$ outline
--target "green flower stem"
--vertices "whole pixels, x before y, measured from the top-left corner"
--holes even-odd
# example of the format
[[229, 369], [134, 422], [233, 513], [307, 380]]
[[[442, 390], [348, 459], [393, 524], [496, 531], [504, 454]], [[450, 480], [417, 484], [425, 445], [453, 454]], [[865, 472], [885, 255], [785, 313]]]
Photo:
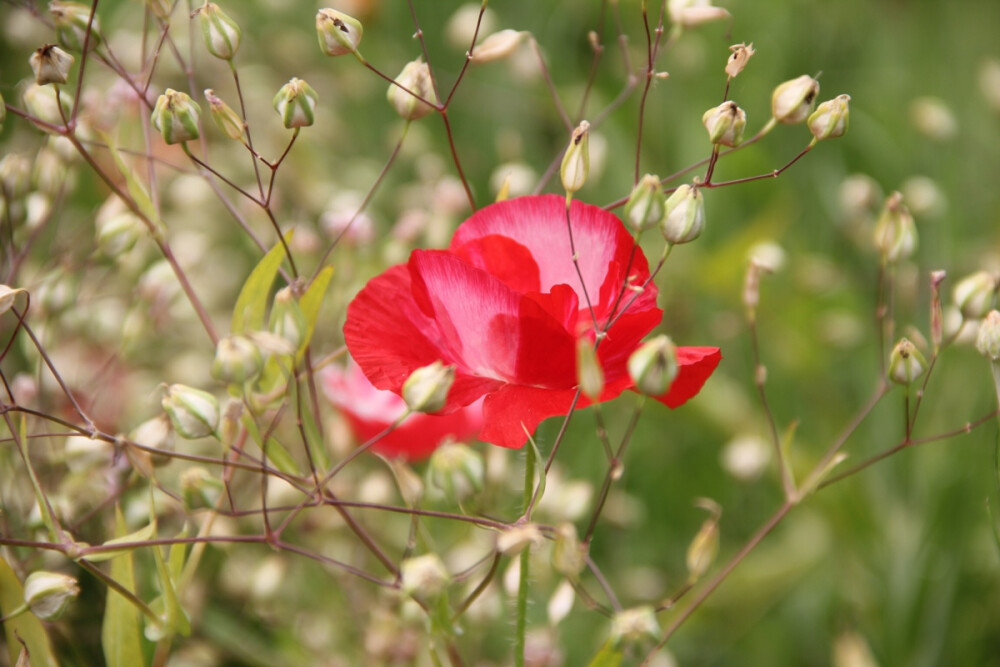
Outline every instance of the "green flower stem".
[[[516, 628], [514, 661], [516, 667], [524, 667], [525, 663], [526, 618], [527, 612], [530, 548], [525, 548], [520, 555], [520, 573], [516, 609]], [[525, 517], [530, 511], [532, 502], [535, 470], [535, 456], [533, 447], [526, 447], [526, 454], [524, 489], [524, 499]]]

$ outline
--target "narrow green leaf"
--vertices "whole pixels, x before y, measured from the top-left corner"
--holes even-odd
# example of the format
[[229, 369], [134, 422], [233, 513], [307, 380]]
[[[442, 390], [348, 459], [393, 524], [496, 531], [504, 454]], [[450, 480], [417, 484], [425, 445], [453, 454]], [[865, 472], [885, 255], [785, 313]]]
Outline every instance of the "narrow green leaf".
[[176, 632], [184, 636], [190, 635], [190, 620], [181, 605], [176, 590], [175, 581], [171, 570], [167, 565], [160, 547], [155, 544], [152, 549], [162, 596], [168, 632], [168, 636]]
[[[102, 645], [106, 663], [110, 667], [129, 667], [145, 665], [142, 650], [138, 610], [131, 602], [112, 589], [108, 587], [105, 612], [102, 628]], [[124, 550], [121, 558], [115, 559], [111, 564], [110, 576], [129, 591], [135, 592], [133, 559], [130, 551]], [[125, 531], [125, 523], [120, 508], [116, 508], [116, 532], [122, 535]], [[127, 536], [123, 535], [120, 539], [124, 541]]]
[[617, 649], [609, 639], [602, 647], [590, 662], [588, 667], [619, 667], [622, 663], [624, 656], [623, 652], [618, 647]]
[[[26, 611], [3, 622], [10, 664], [16, 664], [22, 648], [22, 642], [26, 646], [31, 658], [32, 667], [55, 667], [59, 664], [54, 656], [52, 647], [44, 626], [34, 614]], [[7, 616], [24, 605], [24, 594], [22, 585], [16, 574], [6, 561], [0, 556], [0, 616]]]
[[[101, 547], [112, 547], [118, 544], [127, 544], [144, 542], [152, 537], [155, 533], [155, 525], [151, 523], [145, 527], [139, 530], [129, 534], [106, 541]], [[112, 559], [122, 555], [128, 554], [138, 547], [134, 546], [129, 546], [118, 549], [111, 549], [87, 555], [86, 560], [93, 562], [100, 562]]]
[[791, 452], [798, 426], [798, 421], [793, 421], [788, 426], [782, 436], [780, 442], [780, 447], [782, 455], [782, 462], [785, 469], [784, 473], [790, 481], [794, 490], [796, 486], [794, 472], [791, 460]]
[[300, 362], [310, 341], [316, 326], [324, 297], [333, 274], [333, 268], [328, 266], [319, 273], [299, 300], [299, 305], [306, 319], [307, 327], [305, 336], [296, 355], [296, 365]]
[[[314, 464], [320, 470], [327, 470], [331, 465], [329, 454], [325, 446], [315, 419], [315, 414], [308, 404], [301, 409], [303, 431], [305, 432], [306, 443]], [[300, 400], [308, 401], [308, 393], [303, 393], [295, 397]]]
[[[167, 559], [172, 579], [176, 582], [180, 582], [185, 565], [188, 545], [183, 543], [177, 543], [170, 546]], [[188, 533], [186, 524], [181, 532], [176, 536], [179, 538], [187, 537]]]
[[[280, 241], [264, 256], [253, 270], [241, 290], [234, 309], [231, 332], [235, 334], [243, 334], [263, 329], [270, 290], [285, 257], [284, 246]], [[290, 242], [294, 230], [290, 230], [285, 236], [285, 241]]]
[[62, 537], [51, 513], [51, 509], [31, 462], [26, 446], [27, 440], [27, 420], [23, 412], [19, 423], [17, 445], [21, 456], [25, 464], [32, 485], [43, 522], [49, 532], [50, 538], [54, 541], [59, 541]]
[[271, 461], [277, 469], [286, 474], [293, 475], [300, 475], [301, 472], [294, 459], [285, 447], [280, 444], [278, 440], [273, 437], [269, 437], [264, 448], [264, 453]]

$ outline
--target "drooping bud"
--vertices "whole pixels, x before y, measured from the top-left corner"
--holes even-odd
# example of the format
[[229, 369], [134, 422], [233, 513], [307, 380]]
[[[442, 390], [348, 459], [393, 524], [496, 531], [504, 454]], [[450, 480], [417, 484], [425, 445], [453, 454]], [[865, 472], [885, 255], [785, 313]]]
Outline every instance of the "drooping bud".
[[46, 44], [35, 51], [30, 58], [29, 62], [34, 73], [37, 85], [56, 84], [63, 84], [67, 82], [69, 71], [76, 58], [54, 44]]
[[363, 34], [363, 26], [358, 20], [334, 9], [320, 9], [316, 16], [316, 28], [321, 49], [327, 56], [338, 56], [350, 53], [356, 53]]
[[563, 157], [560, 169], [560, 175], [563, 186], [569, 196], [573, 194], [582, 188], [587, 179], [589, 172], [589, 131], [590, 125], [588, 121], [584, 120], [573, 130], [569, 144]]
[[603, 369], [599, 360], [593, 343], [584, 336], [577, 341], [577, 376], [579, 387], [583, 394], [594, 401], [598, 401], [604, 389], [605, 381]]
[[185, 93], [168, 88], [157, 100], [151, 118], [152, 126], [161, 133], [165, 142], [169, 144], [183, 143], [188, 141], [197, 139], [200, 135], [199, 125], [200, 107]]
[[702, 121], [708, 132], [710, 143], [732, 147], [739, 145], [742, 141], [747, 119], [745, 111], [732, 101], [726, 101], [716, 107], [709, 109], [703, 114]]
[[476, 63], [484, 63], [491, 62], [505, 58], [515, 51], [529, 33], [510, 29], [504, 29], [487, 36], [480, 44], [476, 46], [470, 59]]
[[215, 357], [212, 364], [211, 373], [214, 378], [227, 384], [242, 383], [251, 380], [259, 374], [263, 365], [262, 355], [256, 344], [248, 337], [236, 334], [223, 337], [217, 345]]
[[743, 71], [749, 60], [755, 53], [753, 43], [748, 45], [744, 43], [740, 43], [729, 47], [731, 54], [726, 64], [725, 71], [730, 78], [734, 78]]
[[807, 122], [810, 130], [816, 140], [822, 140], [843, 136], [847, 131], [849, 124], [849, 107], [850, 95], [842, 94], [835, 98], [821, 103], [809, 117]]
[[995, 362], [1000, 362], [1000, 311], [996, 310], [992, 310], [984, 318], [977, 333], [976, 344], [976, 349], [983, 355]]
[[314, 123], [315, 109], [318, 102], [318, 94], [303, 80], [294, 77], [281, 88], [273, 99], [273, 106], [280, 116], [285, 127], [290, 129], [310, 126]]
[[446, 443], [437, 448], [431, 456], [428, 468], [428, 472], [431, 484], [442, 491], [448, 499], [458, 502], [482, 490], [484, 485], [485, 467], [482, 455], [466, 445], [458, 443]]
[[890, 356], [889, 369], [889, 379], [898, 384], [909, 384], [921, 376], [927, 368], [927, 362], [923, 355], [915, 345], [906, 338], [902, 338], [893, 349]]
[[806, 121], [811, 113], [820, 90], [819, 81], [808, 75], [802, 75], [796, 78], [786, 81], [778, 85], [774, 90], [772, 96], [772, 116], [779, 122], [786, 124], [796, 124]]
[[965, 319], [979, 319], [984, 317], [993, 307], [999, 284], [997, 276], [987, 271], [979, 271], [963, 279], [956, 284], [953, 294], [954, 302]]
[[203, 92], [210, 107], [210, 114], [217, 126], [228, 136], [232, 139], [241, 139], [244, 132], [244, 124], [242, 119], [239, 114], [214, 93], [213, 89], [207, 89]]
[[193, 13], [198, 15], [206, 47], [213, 56], [225, 60], [231, 60], [235, 55], [240, 45], [241, 37], [241, 31], [237, 23], [229, 16], [214, 2], [207, 2], [201, 7], [196, 9]]
[[58, 573], [43, 571], [37, 571], [28, 576], [24, 583], [24, 596], [25, 602], [35, 616], [42, 620], [55, 620], [63, 613], [80, 591], [77, 581], [74, 577]]
[[13, 307], [16, 298], [19, 293], [26, 293], [26, 290], [22, 288], [12, 288], [7, 285], [0, 284], [0, 315], [2, 315]]
[[449, 572], [440, 558], [436, 554], [431, 553], [403, 560], [400, 566], [401, 588], [405, 593], [420, 599], [426, 599], [433, 598], [444, 591], [451, 579]]
[[657, 621], [654, 607], [647, 605], [636, 607], [619, 611], [612, 617], [611, 640], [614, 645], [637, 642], [658, 637], [661, 631]]
[[666, 196], [663, 192], [659, 177], [648, 173], [634, 187], [624, 208], [624, 219], [634, 231], [642, 231], [663, 221], [666, 214]]
[[499, 553], [508, 556], [518, 555], [526, 548], [536, 547], [543, 542], [543, 536], [537, 524], [531, 523], [525, 523], [512, 526], [497, 535], [496, 548]]
[[[74, 51], [82, 51], [92, 11], [92, 6], [86, 4], [58, 0], [54, 0], [48, 4], [59, 41], [65, 48]], [[101, 34], [96, 14], [94, 14], [89, 45], [91, 49], [101, 41]]]
[[308, 327], [307, 320], [295, 295], [292, 287], [288, 286], [279, 290], [275, 293], [269, 320], [269, 331], [282, 338], [290, 344], [294, 350], [298, 349], [305, 339]]
[[661, 334], [646, 342], [639, 347], [630, 355], [627, 364], [629, 374], [637, 389], [644, 394], [654, 396], [662, 396], [668, 391], [678, 372], [678, 365], [676, 357], [676, 347], [667, 335]]
[[419, 58], [406, 64], [401, 72], [387, 90], [387, 99], [401, 117], [408, 120], [415, 120], [421, 118], [434, 111], [438, 101], [428, 65]]
[[551, 557], [553, 568], [556, 572], [574, 581], [586, 566], [585, 553], [586, 549], [579, 540], [577, 532], [573, 524], [565, 522], [556, 527], [556, 538], [554, 542]]
[[413, 371], [402, 386], [402, 396], [409, 409], [414, 412], [433, 413], [442, 409], [446, 403], [448, 393], [455, 378], [455, 366], [445, 366], [443, 362], [439, 360]]
[[887, 199], [874, 230], [874, 242], [886, 261], [890, 263], [910, 257], [916, 249], [918, 238], [913, 217], [904, 203], [902, 194], [894, 191]]
[[668, 9], [671, 21], [675, 24], [685, 28], [692, 28], [710, 22], [730, 18], [730, 13], [725, 9], [711, 5], [710, 0], [669, 0]]
[[718, 552], [719, 532], [718, 525], [721, 514], [721, 507], [712, 500], [706, 498], [699, 500], [698, 505], [710, 512], [711, 516], [703, 522], [702, 526], [689, 545], [686, 556], [686, 563], [689, 573], [690, 581], [694, 582], [701, 578], [713, 563]]
[[171, 462], [172, 458], [170, 454], [174, 449], [174, 436], [169, 415], [161, 414], [140, 424], [130, 435], [130, 440], [140, 445], [162, 451], [164, 454], [151, 455], [151, 464], [157, 467], [165, 465]]
[[186, 439], [195, 439], [210, 436], [216, 431], [219, 421], [219, 406], [215, 397], [207, 392], [184, 385], [174, 384], [169, 386], [161, 402], [162, 407], [170, 419], [177, 434]]
[[674, 244], [682, 244], [696, 240], [702, 233], [705, 223], [704, 199], [700, 189], [695, 186], [684, 184], [676, 189], [666, 201], [666, 215], [661, 224], [661, 231], [668, 242]]

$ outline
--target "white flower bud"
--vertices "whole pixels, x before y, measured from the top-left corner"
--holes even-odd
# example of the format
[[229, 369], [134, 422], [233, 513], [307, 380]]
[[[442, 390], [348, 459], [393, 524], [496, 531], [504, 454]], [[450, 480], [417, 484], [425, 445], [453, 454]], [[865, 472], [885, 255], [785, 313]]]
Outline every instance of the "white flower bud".
[[661, 334], [641, 345], [630, 355], [627, 364], [629, 374], [637, 389], [644, 394], [654, 396], [662, 396], [668, 391], [678, 372], [678, 366], [676, 358], [676, 348], [668, 336]]
[[570, 196], [584, 186], [589, 173], [589, 131], [590, 125], [588, 121], [584, 120], [573, 130], [570, 142], [563, 157], [560, 169], [560, 176], [564, 188]]
[[357, 20], [344, 13], [331, 9], [320, 9], [316, 16], [316, 28], [321, 49], [327, 56], [338, 56], [350, 53], [356, 53], [363, 34], [363, 25]]
[[976, 348], [979, 352], [994, 362], [1000, 362], [1000, 311], [992, 310], [986, 315], [977, 333]]
[[842, 94], [835, 98], [821, 103], [809, 117], [807, 122], [810, 130], [816, 140], [823, 140], [842, 136], [846, 133], [849, 123], [849, 107], [850, 95]]
[[144, 422], [133, 430], [129, 439], [137, 444], [163, 451], [162, 455], [152, 455], [151, 464], [157, 467], [171, 463], [172, 457], [168, 454], [174, 450], [174, 435], [169, 415], [161, 414]]
[[653, 606], [646, 605], [638, 607], [625, 609], [616, 613], [612, 619], [611, 638], [613, 644], [630, 643], [659, 637], [660, 629]]
[[428, 469], [431, 484], [441, 490], [449, 499], [459, 502], [483, 489], [485, 472], [485, 465], [482, 455], [466, 445], [458, 443], [446, 443], [437, 448], [431, 456]]
[[[24, 88], [22, 99], [25, 109], [32, 117], [50, 125], [61, 127], [71, 114], [72, 96], [66, 94], [58, 95], [55, 86], [41, 86], [36, 83], [32, 83]], [[50, 128], [36, 124], [41, 129], [46, 132], [54, 132]]]
[[624, 217], [627, 224], [635, 231], [642, 231], [653, 225], [661, 223], [666, 213], [666, 196], [663, 192], [659, 177], [648, 173], [634, 187], [624, 208]]
[[167, 144], [183, 143], [188, 141], [197, 139], [200, 135], [199, 124], [200, 110], [197, 104], [185, 93], [168, 88], [157, 100], [151, 116], [152, 127], [160, 132]]
[[24, 594], [25, 602], [36, 617], [43, 620], [55, 620], [63, 613], [73, 599], [79, 594], [80, 590], [76, 579], [70, 576], [52, 572], [38, 571], [28, 576], [24, 583]]
[[403, 560], [400, 566], [401, 582], [401, 589], [409, 595], [423, 599], [433, 598], [445, 590], [450, 581], [451, 577], [443, 562], [436, 554], [431, 553], [416, 557]]
[[311, 126], [315, 119], [315, 109], [318, 102], [318, 94], [303, 80], [294, 77], [281, 88], [273, 99], [273, 106], [280, 116], [285, 127], [290, 129]]
[[219, 423], [219, 406], [215, 397], [207, 392], [179, 384], [174, 384], [169, 386], [161, 402], [162, 407], [169, 417], [177, 434], [186, 439], [195, 439], [209, 436], [215, 433]]
[[519, 554], [526, 548], [537, 547], [543, 542], [543, 536], [537, 525], [533, 523], [526, 523], [512, 526], [497, 535], [496, 546], [498, 552], [507, 556], [513, 556]]
[[57, 46], [52, 44], [47, 44], [36, 50], [28, 60], [35, 75], [37, 85], [56, 84], [63, 84], [67, 82], [69, 70], [75, 60], [74, 57]]
[[673, 23], [686, 28], [696, 27], [705, 23], [729, 18], [730, 14], [726, 9], [713, 6], [709, 0], [670, 0], [668, 4], [668, 12]]
[[[428, 65], [419, 58], [406, 64], [401, 72], [387, 90], [387, 99], [401, 117], [408, 120], [415, 120], [423, 117], [434, 111], [438, 101]], [[429, 104], [421, 100], [426, 100]]]
[[733, 101], [727, 101], [703, 113], [702, 121], [708, 132], [711, 143], [734, 147], [742, 142], [744, 130], [747, 122], [746, 112]]
[[215, 57], [225, 60], [231, 60], [235, 55], [240, 45], [241, 37], [241, 31], [237, 23], [230, 17], [214, 2], [207, 2], [201, 7], [192, 12], [198, 16], [207, 50]]
[[2, 315], [12, 308], [15, 302], [16, 296], [20, 293], [27, 293], [23, 288], [12, 288], [6, 285], [0, 284], [0, 315]]
[[298, 349], [305, 339], [308, 327], [306, 318], [294, 294], [293, 290], [290, 286], [281, 289], [275, 293], [269, 321], [269, 328], [270, 332], [286, 340], [294, 350]]
[[684, 184], [676, 189], [666, 201], [666, 215], [661, 224], [661, 231], [668, 242], [674, 244], [681, 244], [696, 240], [702, 233], [705, 223], [704, 199], [700, 189], [695, 186]]
[[575, 579], [583, 570], [586, 566], [586, 547], [580, 542], [574, 525], [568, 522], [564, 522], [556, 527], [556, 538], [553, 546], [551, 558], [553, 569], [558, 573], [571, 579]]
[[875, 246], [879, 249], [886, 261], [892, 263], [910, 257], [917, 247], [918, 238], [913, 217], [904, 203], [902, 194], [894, 191], [887, 199], [874, 230], [874, 238]]
[[[58, 39], [64, 47], [73, 51], [82, 51], [88, 25], [92, 11], [91, 5], [77, 2], [71, 2], [59, 0], [53, 0], [49, 5], [49, 11], [52, 16]], [[101, 34], [96, 13], [91, 26], [90, 48], [94, 48], [101, 41]]]
[[510, 29], [504, 29], [488, 36], [475, 48], [472, 54], [472, 61], [478, 63], [487, 63], [502, 59], [512, 54], [529, 33]]
[[889, 365], [889, 379], [898, 384], [909, 384], [921, 376], [927, 368], [927, 362], [923, 355], [915, 345], [906, 338], [902, 338], [892, 350]]
[[447, 396], [455, 377], [455, 366], [446, 366], [440, 361], [436, 361], [431, 364], [417, 369], [407, 378], [402, 387], [402, 396], [407, 405], [413, 412], [431, 413], [437, 412], [445, 406], [447, 400]]
[[967, 319], [981, 319], [992, 309], [1000, 282], [995, 275], [987, 271], [980, 271], [965, 278], [957, 283], [953, 292], [954, 303], [959, 309], [963, 317]]
[[779, 122], [787, 124], [797, 124], [805, 121], [811, 113], [820, 89], [819, 82], [815, 79], [808, 75], [802, 75], [794, 79], [783, 82], [774, 89], [772, 96], [772, 115]]
[[211, 369], [212, 376], [219, 381], [229, 384], [245, 382], [252, 379], [258, 375], [262, 369], [263, 363], [261, 352], [255, 343], [250, 338], [240, 335], [229, 335], [219, 341]]
[[30, 159], [22, 153], [14, 152], [8, 152], [0, 161], [0, 193], [11, 200], [18, 199], [24, 196], [30, 188], [32, 164]]

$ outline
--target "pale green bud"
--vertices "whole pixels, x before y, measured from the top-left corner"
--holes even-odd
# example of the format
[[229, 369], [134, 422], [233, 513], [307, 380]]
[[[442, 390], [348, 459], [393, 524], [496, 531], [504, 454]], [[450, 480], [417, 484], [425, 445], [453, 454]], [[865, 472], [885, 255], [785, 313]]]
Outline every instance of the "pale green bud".
[[543, 542], [543, 536], [538, 526], [534, 522], [515, 525], [497, 534], [496, 548], [499, 553], [508, 556], [515, 556], [527, 548], [536, 547]]
[[913, 217], [904, 203], [902, 194], [894, 191], [887, 199], [874, 230], [874, 238], [875, 246], [879, 249], [886, 261], [891, 263], [910, 257], [917, 247], [918, 237]]
[[605, 382], [604, 373], [593, 344], [588, 338], [580, 338], [577, 343], [577, 375], [579, 387], [583, 394], [592, 400], [598, 400], [604, 389]]
[[185, 93], [168, 88], [157, 100], [151, 116], [151, 121], [153, 128], [160, 132], [166, 144], [175, 144], [197, 139], [200, 135], [199, 125], [200, 111], [199, 106]]
[[666, 214], [666, 196], [662, 190], [659, 177], [648, 173], [634, 187], [624, 208], [624, 218], [628, 225], [635, 231], [641, 231], [662, 222]]
[[417, 369], [407, 378], [402, 387], [402, 396], [408, 407], [414, 412], [433, 413], [442, 409], [446, 404], [447, 396], [455, 377], [455, 366], [446, 366], [440, 361], [436, 361], [431, 364]]
[[258, 347], [250, 338], [240, 335], [231, 335], [223, 338], [219, 341], [211, 368], [211, 374], [215, 379], [228, 384], [245, 382], [254, 378], [261, 372], [263, 365], [262, 355]]
[[305, 339], [308, 327], [307, 320], [294, 294], [293, 290], [290, 286], [281, 289], [276, 292], [272, 306], [269, 324], [269, 331], [287, 341], [296, 351]]
[[902, 338], [893, 349], [890, 356], [889, 369], [889, 379], [898, 384], [909, 384], [921, 376], [927, 368], [927, 362], [923, 355], [915, 345], [906, 338]]
[[281, 88], [273, 99], [273, 106], [280, 116], [285, 127], [290, 129], [310, 126], [314, 123], [316, 106], [318, 102], [317, 92], [303, 80], [294, 77]]
[[[24, 88], [22, 99], [26, 111], [33, 117], [44, 122], [58, 127], [64, 125], [64, 119], [68, 119], [71, 115], [72, 95], [58, 94], [54, 86], [43, 86], [33, 83]], [[40, 129], [46, 132], [53, 132], [48, 128], [37, 124]]]
[[772, 96], [772, 115], [779, 122], [786, 124], [797, 124], [805, 121], [811, 113], [820, 90], [819, 82], [815, 79], [808, 75], [802, 75], [794, 79], [783, 82], [774, 89]]
[[173, 0], [146, 0], [146, 5], [157, 18], [165, 21], [169, 19], [174, 4]]
[[996, 310], [992, 310], [984, 318], [977, 333], [976, 348], [979, 352], [994, 362], [1000, 362], [1000, 311]]
[[25, 602], [35, 616], [42, 620], [55, 620], [63, 613], [80, 591], [77, 581], [74, 577], [58, 573], [43, 571], [37, 571], [28, 576], [24, 583], [24, 596]]
[[439, 489], [451, 500], [461, 501], [475, 493], [482, 491], [484, 485], [485, 467], [482, 455], [466, 445], [458, 443], [446, 443], [437, 448], [431, 456], [428, 469], [431, 484]]
[[930, 322], [931, 338], [936, 352], [943, 340], [944, 317], [940, 292], [940, 286], [946, 276], [946, 272], [942, 270], [931, 271], [930, 278], [931, 295], [930, 314]]
[[622, 610], [613, 615], [611, 630], [611, 641], [615, 646], [625, 643], [632, 643], [659, 637], [660, 631], [654, 608], [648, 605]]
[[422, 599], [433, 598], [445, 590], [451, 579], [451, 576], [441, 559], [435, 554], [431, 553], [403, 560], [400, 566], [401, 582], [401, 590], [410, 595]]
[[704, 199], [700, 189], [695, 186], [684, 184], [677, 188], [666, 201], [666, 215], [661, 224], [661, 230], [665, 238], [669, 243], [676, 244], [688, 243], [697, 239], [702, 233], [705, 223]]
[[46, 44], [35, 51], [30, 58], [29, 62], [38, 85], [55, 84], [63, 84], [67, 82], [69, 71], [76, 58], [54, 44]]
[[200, 467], [192, 467], [184, 470], [180, 475], [181, 494], [183, 499], [185, 508], [189, 510], [208, 508], [214, 507], [217, 500], [224, 488], [222, 481], [212, 476], [207, 469]]
[[67, 166], [62, 157], [53, 148], [42, 146], [35, 157], [33, 171], [33, 180], [37, 191], [51, 198], [59, 194], [67, 183], [69, 171]]
[[216, 431], [219, 423], [219, 406], [215, 397], [207, 392], [179, 384], [174, 384], [169, 386], [161, 402], [162, 407], [170, 419], [177, 434], [186, 439], [195, 439], [210, 436]]
[[224, 451], [228, 451], [231, 446], [235, 443], [240, 431], [242, 418], [244, 410], [244, 405], [242, 401], [231, 397], [226, 402], [223, 408], [219, 428], [219, 437]]
[[732, 101], [727, 101], [703, 113], [702, 121], [708, 132], [711, 143], [733, 147], [739, 145], [742, 141], [747, 119], [745, 111], [739, 107]]
[[[87, 4], [57, 0], [53, 0], [49, 5], [49, 11], [52, 16], [58, 39], [64, 47], [73, 51], [82, 51], [88, 25], [93, 8]], [[96, 13], [91, 27], [90, 48], [94, 47], [101, 41], [101, 34]]]
[[959, 309], [963, 317], [967, 319], [981, 319], [991, 310], [997, 293], [998, 285], [997, 276], [987, 271], [980, 271], [965, 278], [956, 284], [953, 294], [955, 304]]
[[193, 12], [198, 15], [207, 50], [215, 57], [225, 60], [231, 60], [235, 55], [240, 45], [241, 37], [241, 31], [237, 23], [222, 10], [216, 3], [208, 2]]
[[210, 107], [210, 114], [213, 120], [220, 129], [228, 136], [232, 139], [239, 139], [243, 136], [244, 130], [244, 124], [242, 119], [239, 114], [214, 93], [213, 89], [207, 89], [203, 92]]
[[18, 199], [26, 194], [30, 188], [32, 164], [30, 159], [22, 153], [11, 152], [0, 159], [0, 186], [4, 195], [10, 200]]
[[476, 63], [487, 63], [505, 58], [514, 52], [524, 39], [531, 33], [510, 29], [504, 29], [490, 35], [474, 48], [471, 60]]
[[316, 16], [316, 28], [321, 49], [327, 56], [338, 56], [350, 53], [356, 53], [363, 34], [363, 26], [358, 20], [348, 15], [333, 9], [320, 9]]
[[556, 534], [551, 557], [552, 566], [556, 572], [574, 581], [586, 566], [586, 548], [579, 540], [577, 532], [573, 524], [566, 522], [556, 526]]
[[416, 96], [436, 105], [438, 101], [428, 65], [419, 58], [406, 64], [400, 74], [396, 77], [395, 82], [400, 85], [390, 84], [387, 93], [387, 99], [402, 118], [409, 120], [415, 120], [423, 117], [435, 110], [433, 106], [425, 103]]
[[111, 258], [116, 258], [129, 251], [144, 232], [145, 227], [141, 220], [131, 211], [127, 210], [103, 219], [99, 217], [96, 222], [96, 236], [98, 246], [103, 254]]
[[678, 366], [676, 358], [676, 347], [667, 335], [661, 334], [643, 344], [630, 355], [627, 364], [629, 374], [637, 389], [644, 394], [654, 396], [662, 396], [668, 391], [678, 372]]
[[163, 413], [144, 422], [134, 429], [129, 437], [131, 441], [140, 445], [162, 451], [163, 454], [154, 454], [147, 452], [151, 457], [151, 464], [156, 467], [166, 465], [172, 461], [170, 454], [174, 449], [174, 434], [169, 416]]
[[563, 157], [560, 169], [560, 175], [562, 184], [568, 195], [572, 195], [584, 186], [588, 176], [590, 164], [589, 147], [589, 131], [590, 125], [588, 121], [584, 120], [573, 130], [569, 144]]
[[842, 94], [835, 98], [821, 103], [809, 117], [807, 122], [810, 130], [816, 140], [821, 140], [840, 137], [845, 134], [849, 125], [849, 107], [850, 95]]

